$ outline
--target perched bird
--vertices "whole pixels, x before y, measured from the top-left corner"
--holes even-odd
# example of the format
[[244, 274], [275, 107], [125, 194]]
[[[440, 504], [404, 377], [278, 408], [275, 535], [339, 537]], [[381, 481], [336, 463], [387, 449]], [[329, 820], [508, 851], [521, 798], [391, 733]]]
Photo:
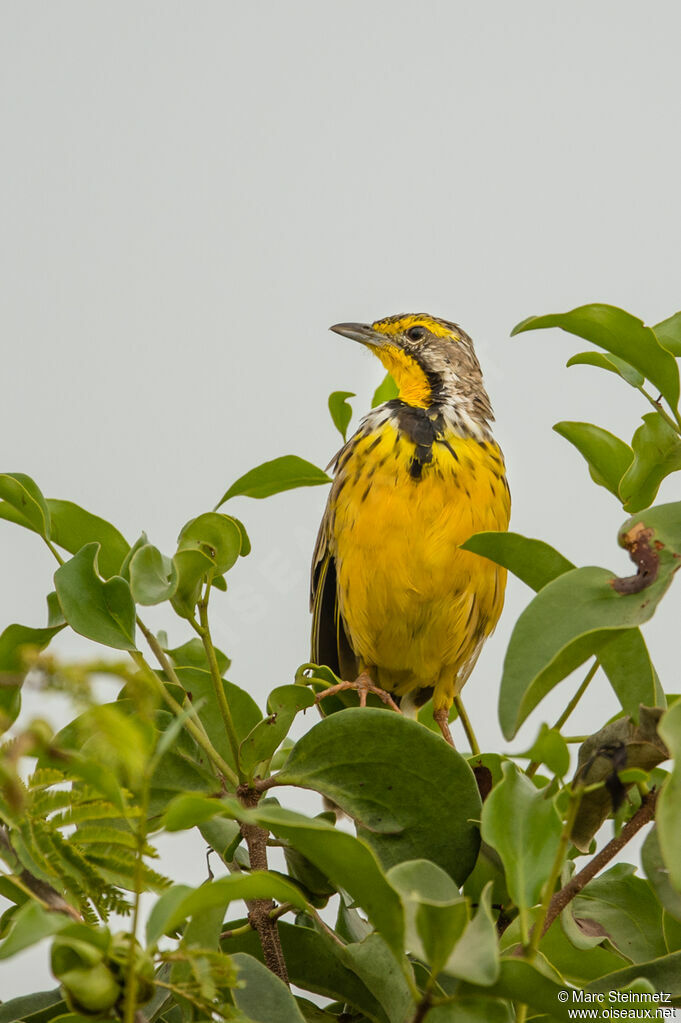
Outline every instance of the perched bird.
[[397, 701], [403, 710], [433, 700], [434, 716], [445, 738], [453, 744], [447, 717], [454, 701], [463, 713], [458, 696], [502, 610], [507, 572], [486, 559], [459, 548], [474, 532], [508, 529], [510, 497], [502, 454], [489, 429], [493, 414], [471, 338], [456, 324], [425, 314], [401, 314], [368, 324], [339, 323], [330, 330], [367, 346], [392, 375], [399, 390], [398, 397], [372, 410], [333, 460], [334, 477], [313, 557], [311, 597], [313, 662], [326, 665], [344, 680], [343, 688], [358, 688], [363, 705], [368, 691], [378, 692], [386, 702]]

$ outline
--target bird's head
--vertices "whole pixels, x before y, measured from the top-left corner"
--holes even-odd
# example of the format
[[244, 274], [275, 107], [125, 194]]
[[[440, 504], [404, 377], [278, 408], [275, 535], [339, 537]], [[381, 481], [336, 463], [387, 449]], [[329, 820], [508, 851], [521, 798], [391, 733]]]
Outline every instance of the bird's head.
[[422, 408], [447, 406], [479, 423], [485, 424], [494, 418], [482, 380], [482, 375], [471, 338], [456, 324], [427, 314], [400, 314], [381, 319], [370, 325], [358, 323], [341, 323], [330, 327], [332, 331], [363, 344], [373, 351], [393, 377], [399, 390], [399, 400], [411, 406]]

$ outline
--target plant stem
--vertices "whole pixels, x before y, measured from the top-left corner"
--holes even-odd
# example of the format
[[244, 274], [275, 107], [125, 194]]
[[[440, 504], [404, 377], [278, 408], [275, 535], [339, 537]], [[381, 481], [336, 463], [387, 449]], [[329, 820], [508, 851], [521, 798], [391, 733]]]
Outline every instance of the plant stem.
[[210, 583], [206, 588], [205, 596], [198, 604], [200, 623], [199, 631], [208, 661], [215, 694], [239, 776], [239, 780], [243, 783], [247, 780], [239, 766], [239, 741], [226, 695], [210, 631], [208, 616], [208, 601], [210, 590]]
[[[221, 756], [207, 737], [204, 732], [191, 717], [185, 717], [184, 726], [200, 748], [204, 751], [209, 760], [223, 777], [227, 781], [236, 789], [239, 783], [239, 779], [231, 767]], [[140, 651], [129, 651], [133, 660], [155, 686], [160, 695], [176, 716], [183, 716], [184, 708], [173, 697], [148, 663]]]
[[[277, 926], [277, 921], [273, 914], [276, 908], [272, 900], [266, 899], [254, 899], [247, 902], [249, 924], [257, 931], [263, 952], [265, 963], [270, 970], [288, 985], [288, 974]], [[254, 824], [241, 823], [241, 830], [247, 845], [251, 870], [268, 870], [267, 847], [268, 831]], [[244, 807], [251, 809], [257, 806], [261, 794], [252, 788], [243, 785], [236, 791], [240, 801]]]
[[60, 554], [50, 540], [43, 536], [44, 541], [51, 552], [57, 561], [60, 566], [64, 564], [64, 560]]
[[662, 406], [660, 401], [656, 401], [650, 393], [641, 385], [638, 389], [640, 392], [649, 402], [668, 424], [677, 434], [681, 434], [681, 418], [676, 410], [672, 408], [673, 419]]
[[[560, 716], [552, 727], [552, 731], [560, 731], [574, 710], [584, 694], [599, 667], [599, 662], [596, 658], [588, 671], [584, 679]], [[526, 773], [529, 778], [534, 776], [540, 765], [538, 761], [533, 761], [528, 766]]]
[[543, 934], [547, 931], [556, 918], [569, 903], [586, 885], [628, 842], [639, 830], [653, 819], [659, 790], [652, 790], [643, 800], [638, 810], [624, 826], [619, 836], [614, 838], [578, 873], [559, 891], [552, 896], [543, 924]]
[[556, 885], [560, 877], [563, 865], [570, 843], [570, 838], [582, 796], [582, 788], [570, 789], [570, 800], [559, 843], [551, 870], [545, 886], [540, 911], [530, 936], [529, 944], [526, 949], [527, 958], [531, 961], [533, 959], [544, 931], [544, 926]]
[[469, 718], [466, 712], [460, 696], [455, 696], [454, 701], [455, 705], [471, 749], [471, 754], [475, 756], [480, 755], [480, 748]]

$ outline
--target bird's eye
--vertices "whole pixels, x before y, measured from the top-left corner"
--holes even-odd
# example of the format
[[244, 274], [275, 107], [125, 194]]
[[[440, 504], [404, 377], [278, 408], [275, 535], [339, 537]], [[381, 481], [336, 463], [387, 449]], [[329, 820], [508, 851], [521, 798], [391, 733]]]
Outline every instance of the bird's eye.
[[420, 326], [414, 326], [407, 331], [406, 334], [409, 339], [413, 341], [419, 341], [423, 339], [426, 335], [426, 331], [424, 327]]

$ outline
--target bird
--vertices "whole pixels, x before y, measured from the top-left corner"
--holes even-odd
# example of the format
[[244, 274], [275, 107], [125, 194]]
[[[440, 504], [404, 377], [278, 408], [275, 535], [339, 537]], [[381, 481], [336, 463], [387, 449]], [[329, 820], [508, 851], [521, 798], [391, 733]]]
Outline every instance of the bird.
[[448, 720], [454, 702], [472, 747], [477, 746], [459, 695], [503, 609], [506, 569], [460, 547], [475, 532], [508, 530], [510, 511], [510, 494], [503, 455], [490, 430], [494, 417], [471, 338], [456, 323], [427, 314], [397, 314], [367, 324], [350, 322], [333, 325], [329, 330], [368, 347], [393, 377], [399, 395], [370, 411], [330, 463], [333, 479], [313, 555], [311, 579], [312, 662], [329, 667], [342, 682], [318, 696], [349, 688], [358, 689], [362, 707], [371, 691], [395, 709], [412, 714], [432, 697], [434, 719], [447, 742], [454, 746]]

